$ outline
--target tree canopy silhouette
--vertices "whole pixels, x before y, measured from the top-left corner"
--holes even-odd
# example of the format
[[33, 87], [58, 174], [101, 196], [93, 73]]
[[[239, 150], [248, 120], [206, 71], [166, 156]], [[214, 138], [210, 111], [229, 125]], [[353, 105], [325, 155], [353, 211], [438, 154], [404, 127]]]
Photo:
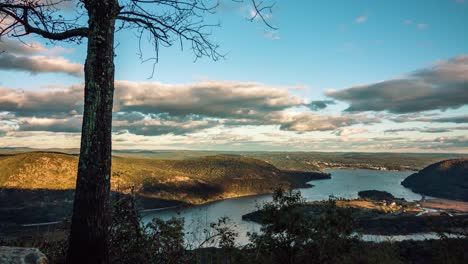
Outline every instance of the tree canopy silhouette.
[[[84, 69], [85, 83], [84, 107], [80, 153], [71, 229], [67, 259], [67, 263], [109, 263], [108, 242], [109, 238], [110, 208], [109, 203], [111, 167], [111, 130], [114, 87], [114, 33], [120, 30], [131, 30], [135, 32], [140, 41], [140, 55], [143, 60], [141, 42], [148, 41], [154, 46], [154, 52], [149, 59], [156, 63], [160, 48], [179, 44], [182, 48], [188, 44], [196, 58], [205, 57], [217, 60], [223, 56], [218, 50], [219, 46], [210, 37], [212, 33], [211, 29], [219, 25], [207, 23], [206, 16], [216, 13], [219, 2], [212, 0], [29, 0], [2, 0], [0, 4], [0, 36], [18, 38], [33, 34], [51, 41], [67, 41], [79, 44], [87, 38], [87, 55]], [[245, 0], [250, 3], [254, 12], [251, 20], [259, 19], [272, 28], [265, 14], [271, 13], [273, 5], [267, 1]], [[240, 3], [244, 0], [231, 0]]]

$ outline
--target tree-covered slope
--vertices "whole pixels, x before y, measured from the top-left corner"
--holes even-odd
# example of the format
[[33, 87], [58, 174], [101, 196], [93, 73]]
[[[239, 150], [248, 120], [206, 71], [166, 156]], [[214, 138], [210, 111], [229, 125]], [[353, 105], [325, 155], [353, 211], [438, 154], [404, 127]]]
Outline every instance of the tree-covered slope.
[[[303, 187], [307, 181], [324, 175], [312, 173], [293, 173], [280, 170], [266, 162], [250, 158], [221, 156], [211, 156], [187, 160], [160, 160], [139, 158], [113, 157], [112, 182], [112, 190], [125, 193], [131, 187], [140, 195], [149, 197], [183, 201], [190, 203], [201, 203], [206, 201], [252, 194], [267, 193], [277, 186], [296, 187]], [[0, 188], [28, 190], [35, 189], [60, 190], [71, 190], [75, 186], [78, 157], [74, 155], [46, 152], [31, 152], [21, 154], [0, 156]]]
[[455, 159], [442, 161], [431, 165], [418, 172], [407, 177], [402, 183], [402, 185], [416, 192], [431, 196], [457, 200], [468, 201], [468, 158], [463, 158], [461, 159]]

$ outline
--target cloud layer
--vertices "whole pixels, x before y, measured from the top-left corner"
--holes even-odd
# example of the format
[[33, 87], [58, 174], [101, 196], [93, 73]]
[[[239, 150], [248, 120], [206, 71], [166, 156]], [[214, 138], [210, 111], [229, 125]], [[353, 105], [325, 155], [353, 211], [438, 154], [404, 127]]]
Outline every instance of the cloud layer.
[[62, 53], [69, 53], [73, 51], [63, 48], [59, 46], [49, 49], [38, 43], [25, 44], [20, 42], [7, 39], [0, 39], [0, 70], [19, 71], [28, 72], [32, 74], [45, 73], [63, 73], [78, 77], [83, 77], [83, 64], [74, 63], [63, 57], [55, 55]]
[[144, 113], [167, 113], [173, 116], [200, 115], [211, 117], [233, 117], [244, 118], [292, 107], [297, 107], [307, 105], [307, 102], [303, 99], [290, 94], [287, 90], [269, 86], [260, 83], [220, 81], [210, 81], [192, 84], [178, 85], [170, 85], [153, 82], [138, 82], [116, 81], [116, 103], [114, 107], [116, 111], [136, 111]]
[[[301, 132], [334, 130], [356, 124], [379, 122], [374, 118], [370, 118], [364, 115], [346, 114], [327, 115], [314, 113], [311, 109], [321, 109], [334, 102], [329, 100], [311, 102], [291, 94], [287, 89], [268, 86], [261, 83], [222, 81], [208, 81], [191, 84], [172, 85], [153, 82], [141, 82], [115, 81], [116, 89], [114, 103], [114, 131], [126, 131], [133, 134], [141, 135], [184, 134], [221, 126], [229, 127], [250, 126], [277, 126], [280, 130]], [[16, 130], [23, 131], [80, 132], [83, 105], [83, 85], [74, 85], [64, 89], [49, 89], [37, 91], [21, 91], [0, 87], [0, 111], [13, 113]]]
[[17, 113], [20, 116], [37, 116], [41, 117], [50, 116], [75, 114], [82, 111], [83, 106], [83, 89], [81, 85], [75, 85], [63, 90], [52, 90], [30, 91], [32, 90], [19, 91], [14, 89], [4, 88], [0, 87], [0, 111], [4, 111]]
[[409, 132], [413, 132], [432, 133], [445, 133], [454, 131], [459, 130], [468, 130], [468, 126], [460, 126], [456, 127], [427, 127], [421, 128], [417, 127], [413, 128], [401, 128], [391, 129], [385, 130], [385, 133], [390, 133]]
[[[206, 81], [184, 84], [171, 84], [149, 82], [115, 81], [113, 130], [115, 140], [123, 144], [149, 144], [151, 137], [170, 138], [170, 146], [185, 146], [212, 145], [228, 147], [276, 146], [281, 149], [310, 146], [330, 150], [364, 150], [368, 147], [391, 150], [406, 149], [429, 149], [434, 150], [459, 149], [467, 146], [468, 138], [462, 135], [468, 127], [459, 125], [468, 123], [468, 116], [458, 109], [456, 113], [443, 114], [424, 111], [455, 109], [468, 104], [468, 55], [462, 55], [436, 64], [432, 67], [413, 72], [404, 76], [381, 82], [351, 87], [341, 90], [330, 90], [325, 93], [329, 98], [325, 100], [311, 100], [299, 95], [301, 91], [255, 82], [223, 81]], [[0, 136], [4, 143], [19, 137], [30, 140], [40, 137], [49, 138], [60, 137], [78, 140], [81, 127], [84, 96], [83, 83], [66, 87], [49, 85], [40, 90], [18, 90], [0, 86]], [[61, 47], [48, 48], [36, 42], [28, 45], [6, 39], [0, 43], [0, 70], [23, 71], [35, 74], [50, 72], [67, 74], [79, 77], [83, 76], [83, 66], [69, 61], [59, 55], [74, 52]], [[420, 122], [420, 127], [403, 127], [406, 122]], [[341, 106], [340, 102], [348, 103], [349, 107], [341, 112], [335, 109]], [[411, 135], [411, 139], [393, 135], [406, 132]]]
[[462, 55], [449, 60], [440, 62], [431, 68], [420, 70], [403, 77], [372, 84], [356, 86], [341, 90], [328, 90], [325, 95], [337, 100], [349, 103], [349, 107], [345, 110], [350, 112], [369, 111], [387, 111], [393, 113], [405, 113], [418, 112], [432, 110], [442, 110], [459, 108], [464, 105], [468, 104], [468, 55]]

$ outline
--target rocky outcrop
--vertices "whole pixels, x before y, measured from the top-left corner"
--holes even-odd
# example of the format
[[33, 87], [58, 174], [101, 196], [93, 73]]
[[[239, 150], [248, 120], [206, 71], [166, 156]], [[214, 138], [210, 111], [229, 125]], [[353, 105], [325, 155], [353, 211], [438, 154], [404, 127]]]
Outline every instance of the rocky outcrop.
[[46, 256], [37, 248], [32, 248], [12, 247], [0, 246], [0, 263], [17, 264], [47, 264], [49, 263]]
[[455, 159], [438, 162], [427, 167], [422, 170], [407, 177], [401, 184], [415, 192], [430, 196], [455, 200], [468, 201], [468, 158], [464, 158], [460, 159]]

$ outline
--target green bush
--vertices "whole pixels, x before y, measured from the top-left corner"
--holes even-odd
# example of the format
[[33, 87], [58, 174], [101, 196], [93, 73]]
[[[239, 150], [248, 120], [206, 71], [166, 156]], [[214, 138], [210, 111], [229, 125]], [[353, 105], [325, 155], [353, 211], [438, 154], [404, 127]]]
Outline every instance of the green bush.
[[286, 192], [280, 189], [274, 192], [272, 203], [267, 203], [261, 208], [262, 218], [262, 225], [260, 233], [255, 233], [249, 234], [251, 243], [247, 246], [254, 252], [256, 263], [336, 263], [346, 254], [350, 252], [353, 244], [357, 241], [358, 237], [355, 233], [355, 222], [348, 210], [343, 210], [337, 207], [334, 199], [330, 198], [325, 210], [319, 217], [315, 218], [307, 216], [303, 211], [301, 207], [304, 205], [305, 201], [301, 196], [300, 192], [288, 191]]
[[[235, 243], [238, 234], [234, 231], [235, 226], [228, 217], [224, 217], [206, 227], [193, 231], [202, 236], [202, 241], [195, 245], [185, 243], [184, 220], [179, 218], [173, 218], [166, 221], [156, 218], [147, 224], [143, 225], [132, 195], [123, 195], [114, 201], [109, 243], [111, 263], [120, 264], [218, 264], [279, 263], [283, 264], [304, 263], [374, 263], [378, 264], [409, 263], [467, 263], [468, 257], [465, 249], [468, 245], [468, 241], [465, 234], [461, 234], [455, 239], [448, 236], [443, 232], [439, 232], [440, 240], [391, 242], [375, 243], [362, 241], [357, 231], [357, 225], [351, 211], [338, 207], [334, 198], [330, 198], [323, 209], [315, 216], [308, 215], [304, 210], [305, 201], [299, 192], [278, 190], [274, 193], [272, 202], [266, 203], [260, 208], [261, 227], [259, 232], [248, 234], [250, 242], [245, 247]], [[61, 227], [62, 239], [48, 240], [38, 236], [34, 239], [11, 241], [0, 241], [0, 245], [37, 247], [48, 256], [51, 263], [63, 263], [67, 248], [67, 231], [70, 223], [65, 222]]]
[[110, 235], [110, 247], [111, 263], [121, 264], [136, 263], [166, 264], [173, 263], [186, 263], [188, 256], [184, 244], [184, 236], [183, 229], [184, 223], [182, 219], [173, 218], [166, 221], [156, 218], [146, 225], [141, 224], [141, 219], [136, 209], [135, 200], [130, 196], [124, 196], [116, 201], [114, 207], [112, 223]]

